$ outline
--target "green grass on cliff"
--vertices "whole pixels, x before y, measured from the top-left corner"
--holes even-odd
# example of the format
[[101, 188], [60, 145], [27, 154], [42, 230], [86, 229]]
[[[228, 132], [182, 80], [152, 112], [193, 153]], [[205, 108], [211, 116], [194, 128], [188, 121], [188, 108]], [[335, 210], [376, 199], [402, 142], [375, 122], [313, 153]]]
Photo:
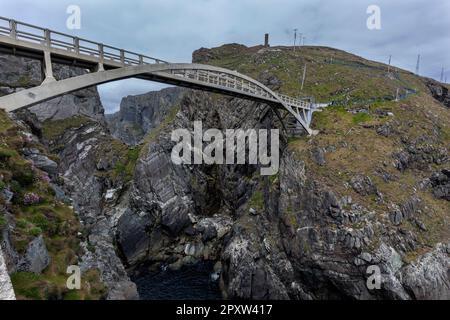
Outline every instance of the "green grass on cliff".
[[[394, 154], [406, 150], [411, 143], [423, 140], [426, 147], [434, 150], [440, 148], [449, 151], [450, 143], [450, 111], [430, 96], [424, 79], [404, 70], [392, 68], [388, 74], [387, 65], [362, 58], [343, 51], [324, 47], [303, 47], [295, 51], [286, 47], [274, 47], [267, 50], [260, 47], [249, 48], [233, 44], [197, 52], [194, 56], [194, 61], [232, 69], [260, 80], [270, 75], [280, 80], [280, 85], [275, 91], [293, 96], [314, 96], [318, 102], [333, 102], [334, 107], [328, 107], [321, 112], [314, 113], [312, 127], [320, 132], [317, 136], [289, 138], [289, 148], [306, 166], [306, 171], [312, 181], [336, 193], [338, 197], [351, 196], [354, 203], [359, 203], [374, 211], [381, 222], [391, 225], [388, 217], [390, 203], [400, 205], [414, 195], [420, 198], [425, 209], [417, 217], [425, 224], [427, 231], [420, 231], [415, 223], [406, 221], [400, 226], [417, 234], [420, 244], [416, 250], [408, 252], [404, 258], [407, 263], [431, 248], [438, 242], [450, 240], [450, 202], [434, 197], [429, 189], [420, 190], [418, 185], [435, 171], [448, 167], [448, 163], [436, 164], [431, 161], [425, 168], [417, 169], [411, 168], [401, 172], [394, 167]], [[375, 195], [363, 196], [355, 192], [349, 184], [351, 178], [359, 174], [369, 176], [384, 198], [380, 202]], [[312, 155], [315, 148], [325, 149], [325, 165], [320, 166], [313, 160]], [[288, 208], [285, 219], [292, 225], [296, 225], [295, 208]], [[392, 132], [388, 137], [376, 133], [382, 125], [390, 125]], [[307, 67], [307, 75], [303, 91], [301, 91], [301, 79], [305, 63]], [[379, 172], [385, 172], [393, 177], [393, 181], [385, 181]], [[409, 96], [402, 96], [400, 101], [394, 101], [398, 89], [401, 96], [410, 91]], [[254, 194], [251, 203], [258, 203], [258, 194]]]
[[[9, 222], [14, 226], [11, 231], [11, 240], [19, 254], [23, 254], [26, 250], [28, 243], [38, 235], [42, 235], [51, 258], [51, 264], [40, 274], [34, 274], [23, 272], [15, 272], [11, 278], [16, 295], [18, 299], [67, 299], [71, 298], [88, 299], [99, 299], [105, 296], [105, 287], [101, 284], [98, 271], [90, 270], [82, 275], [83, 284], [82, 289], [76, 292], [69, 291], [66, 287], [66, 269], [69, 264], [77, 264], [77, 257], [81, 254], [78, 233], [82, 231], [77, 217], [72, 208], [56, 200], [52, 189], [43, 177], [45, 173], [33, 167], [31, 163], [23, 158], [20, 153], [21, 148], [32, 148], [43, 149], [41, 145], [29, 141], [21, 133], [21, 129], [10, 120], [4, 111], [0, 110], [0, 189], [9, 188], [14, 194], [11, 204], [4, 203], [3, 197], [0, 197], [0, 229], [7, 225], [6, 210], [11, 213]], [[40, 199], [39, 203], [31, 204], [25, 204], [24, 199], [25, 195], [31, 193], [38, 195]], [[61, 130], [58, 126], [56, 130]]]
[[84, 116], [80, 115], [60, 120], [53, 121], [48, 120], [43, 123], [43, 137], [50, 141], [61, 137], [67, 130], [79, 128], [88, 124], [92, 124], [93, 122], [92, 120]]
[[142, 145], [145, 146], [154, 141], [157, 140], [161, 132], [169, 126], [175, 119], [177, 114], [180, 110], [180, 105], [175, 105], [177, 106], [172, 107], [167, 115], [158, 127], [154, 128], [145, 136], [144, 141]]
[[[402, 172], [395, 168], [395, 154], [408, 148], [408, 144], [425, 139], [425, 145], [435, 149], [443, 148], [449, 150], [450, 138], [448, 134], [450, 127], [450, 112], [439, 104], [430, 96], [424, 93], [409, 98], [403, 101], [372, 104], [368, 106], [355, 105], [344, 107], [332, 107], [314, 115], [313, 127], [321, 131], [317, 136], [300, 138], [291, 141], [289, 147], [297, 157], [306, 163], [307, 171], [312, 179], [326, 188], [334, 191], [338, 197], [351, 196], [354, 202], [362, 204], [367, 208], [376, 212], [384, 223], [390, 224], [387, 214], [391, 211], [390, 204], [402, 205], [414, 195], [420, 198], [425, 211], [416, 217], [425, 224], [427, 231], [418, 230], [417, 224], [406, 221], [402, 224], [402, 228], [409, 229], [418, 235], [420, 246], [406, 255], [406, 261], [412, 261], [422, 252], [430, 249], [438, 242], [450, 240], [450, 203], [442, 199], [436, 199], [428, 189], [421, 190], [418, 185], [437, 171], [448, 167], [448, 163], [436, 164], [431, 161], [426, 167], [419, 169], [412, 168]], [[369, 176], [383, 196], [381, 203], [374, 195], [364, 196], [355, 192], [349, 184], [351, 178], [359, 174]], [[326, 165], [320, 166], [312, 160], [313, 149], [318, 147], [329, 151], [325, 152]], [[377, 134], [377, 129], [384, 124], [390, 124], [395, 132], [387, 137]], [[354, 114], [348, 111], [365, 107], [370, 113], [358, 113]], [[382, 171], [394, 177], [392, 181], [385, 181], [381, 176]], [[392, 112], [393, 116], [379, 115], [379, 110]]]
[[[268, 50], [261, 47], [248, 48], [240, 45], [225, 45], [218, 48], [211, 49], [211, 54], [206, 57], [201, 55], [194, 56], [195, 61], [235, 70], [259, 80], [264, 73], [268, 73], [281, 80], [281, 87], [275, 91], [293, 96], [314, 96], [318, 101], [325, 102], [359, 101], [369, 99], [382, 100], [395, 98], [397, 88], [403, 93], [406, 88], [418, 91], [424, 91], [425, 87], [418, 77], [409, 72], [395, 68], [391, 68], [391, 73], [387, 72], [388, 66], [384, 64], [370, 61], [343, 51], [325, 47], [301, 47], [295, 51], [287, 47], [273, 47]], [[303, 92], [301, 88], [301, 81], [305, 64], [307, 69]]]

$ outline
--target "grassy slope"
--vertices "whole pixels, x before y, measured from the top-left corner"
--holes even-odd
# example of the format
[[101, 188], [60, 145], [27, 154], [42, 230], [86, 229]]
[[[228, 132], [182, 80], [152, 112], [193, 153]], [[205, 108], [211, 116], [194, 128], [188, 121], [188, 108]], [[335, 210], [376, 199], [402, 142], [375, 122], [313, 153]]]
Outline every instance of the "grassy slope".
[[[43, 153], [45, 151], [41, 145], [28, 141], [17, 126], [11, 121], [1, 109], [0, 119], [0, 189], [8, 187], [15, 193], [11, 206], [0, 202], [0, 228], [5, 226], [7, 221], [4, 210], [6, 205], [12, 214], [12, 224], [15, 225], [11, 233], [13, 244], [20, 254], [25, 251], [28, 243], [36, 236], [42, 234], [51, 258], [51, 264], [41, 275], [23, 272], [14, 273], [11, 277], [16, 294], [19, 299], [46, 299], [53, 298], [66, 299], [99, 299], [105, 294], [105, 290], [99, 279], [98, 270], [90, 270], [82, 275], [82, 289], [78, 291], [69, 291], [66, 287], [67, 274], [66, 269], [68, 265], [77, 263], [77, 257], [80, 253], [78, 233], [82, 231], [78, 219], [72, 209], [67, 205], [56, 200], [52, 189], [43, 177], [44, 173], [37, 169], [20, 155], [20, 149], [27, 147], [39, 148]], [[32, 205], [25, 205], [23, 199], [26, 194], [32, 192], [39, 195], [41, 199], [39, 203]]]
[[[258, 54], [260, 47], [244, 48], [231, 45], [226, 45], [219, 48], [213, 48], [215, 54], [206, 63], [239, 71], [257, 79], [262, 72], [267, 70], [282, 81], [281, 93], [296, 96], [314, 96], [317, 101], [328, 102], [333, 100], [354, 99], [383, 98], [387, 96], [395, 97], [397, 88], [404, 89], [425, 90], [423, 83], [416, 77], [412, 73], [395, 68], [390, 69], [396, 72], [387, 77], [387, 65], [367, 60], [340, 50], [324, 47], [303, 47], [294, 51], [285, 47], [276, 47]], [[307, 75], [303, 91], [301, 91], [301, 80], [305, 63], [307, 67]], [[401, 89], [400, 94], [405, 92]]]
[[[430, 164], [431, 169], [398, 171], [393, 164], [393, 154], [406, 148], [405, 139], [412, 141], [425, 136], [433, 147], [450, 147], [450, 111], [438, 103], [429, 95], [423, 79], [403, 70], [396, 69], [388, 75], [386, 65], [366, 60], [342, 51], [321, 47], [304, 47], [296, 51], [286, 48], [258, 53], [259, 48], [248, 48], [230, 45], [212, 49], [205, 63], [233, 69], [256, 78], [266, 69], [283, 81], [279, 92], [295, 96], [300, 94], [300, 80], [303, 69], [303, 64], [307, 63], [307, 78], [302, 96], [314, 95], [321, 102], [338, 101], [337, 106], [328, 108], [322, 112], [314, 114], [312, 127], [322, 132], [317, 136], [291, 139], [289, 147], [296, 155], [306, 163], [309, 175], [324, 186], [336, 192], [338, 196], [350, 195], [354, 200], [377, 212], [381, 221], [387, 222], [388, 203], [401, 204], [414, 194], [420, 197], [424, 205], [424, 212], [419, 217], [429, 230], [422, 232], [410, 222], [404, 222], [402, 227], [415, 231], [423, 245], [418, 251], [425, 250], [440, 241], [448, 241], [450, 237], [450, 202], [434, 198], [429, 190], [420, 190], [417, 186], [422, 180], [429, 177], [433, 171], [441, 169], [443, 165]], [[377, 203], [374, 196], [362, 196], [353, 191], [347, 184], [356, 173], [370, 176], [384, 197], [383, 203]], [[320, 167], [311, 158], [311, 150], [316, 147], [335, 148], [335, 152], [326, 152], [326, 165]], [[391, 122], [398, 132], [388, 137], [377, 134], [376, 129], [386, 122]], [[404, 89], [415, 89], [416, 93], [398, 102], [391, 101], [395, 96], [398, 87], [403, 94]], [[395, 181], [386, 182], [376, 174], [376, 170], [383, 170], [399, 178]], [[394, 116], [381, 115], [381, 111], [393, 112]], [[369, 113], [351, 113], [363, 108]], [[411, 252], [412, 258], [419, 252]]]

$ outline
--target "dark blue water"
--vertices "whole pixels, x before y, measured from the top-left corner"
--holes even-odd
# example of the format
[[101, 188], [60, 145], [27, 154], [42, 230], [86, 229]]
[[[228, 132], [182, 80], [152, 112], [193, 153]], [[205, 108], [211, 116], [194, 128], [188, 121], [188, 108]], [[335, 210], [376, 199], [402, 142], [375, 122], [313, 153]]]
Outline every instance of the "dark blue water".
[[211, 274], [213, 271], [213, 264], [209, 262], [203, 262], [193, 266], [183, 267], [180, 270], [174, 271], [168, 269], [164, 271], [143, 273], [142, 269], [139, 275], [132, 277], [132, 281], [136, 283], [141, 300], [213, 300], [222, 299], [218, 283], [218, 281], [211, 280]]

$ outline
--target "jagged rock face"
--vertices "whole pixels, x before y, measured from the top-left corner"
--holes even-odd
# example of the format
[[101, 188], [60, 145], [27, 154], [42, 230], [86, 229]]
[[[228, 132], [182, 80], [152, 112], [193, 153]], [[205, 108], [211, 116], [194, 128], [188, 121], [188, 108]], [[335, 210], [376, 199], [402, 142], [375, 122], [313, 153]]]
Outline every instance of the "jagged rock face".
[[[92, 87], [86, 89], [80, 90], [73, 93], [64, 95], [34, 106], [29, 109], [31, 112], [35, 113], [40, 121], [51, 120], [59, 120], [69, 118], [78, 115], [83, 115], [94, 119], [100, 122], [104, 122], [104, 110], [96, 87]], [[54, 77], [59, 80], [86, 74], [88, 71], [84, 69], [76, 67], [53, 64]]]
[[[118, 232], [117, 239], [129, 264], [134, 266], [137, 262], [146, 260], [170, 264], [171, 269], [203, 259], [219, 260], [222, 250], [229, 238], [234, 218], [242, 215], [247, 217], [248, 213], [244, 206], [257, 182], [257, 178], [252, 175], [258, 170], [257, 166], [182, 166], [173, 164], [170, 157], [171, 150], [175, 143], [170, 140], [172, 130], [176, 128], [187, 128], [192, 131], [192, 119], [202, 119], [205, 128], [233, 128], [243, 114], [247, 115], [246, 122], [242, 124], [242, 128], [261, 127], [260, 118], [266, 114], [266, 107], [237, 99], [220, 98], [218, 102], [212, 100], [210, 95], [190, 92], [181, 100], [181, 110], [171, 125], [153, 141], [144, 147], [136, 167], [134, 180], [130, 195], [130, 211], [122, 215], [118, 223]], [[270, 111], [263, 123], [273, 116]], [[218, 109], [215, 104], [223, 106]]]
[[[204, 165], [178, 166], [171, 162], [170, 153], [174, 143], [170, 141], [170, 132], [176, 128], [192, 128], [192, 121], [202, 120], [205, 128], [254, 128], [278, 125], [273, 114], [261, 112], [257, 105], [237, 99], [220, 98], [206, 94], [188, 92], [181, 102], [181, 109], [173, 121], [144, 147], [137, 165], [130, 195], [130, 208], [118, 221], [117, 241], [128, 264], [133, 267], [144, 261], [168, 264], [171, 269], [203, 259], [221, 261], [221, 285], [224, 297], [252, 299], [416, 299], [447, 298], [449, 291], [449, 269], [448, 238], [439, 239], [445, 243], [438, 244], [426, 254], [415, 258], [414, 263], [405, 263], [405, 252], [419, 248], [418, 232], [406, 229], [407, 222], [425, 232], [426, 227], [419, 219], [424, 209], [420, 199], [412, 195], [389, 212], [375, 212], [348, 197], [339, 198], [334, 190], [319, 182], [304, 161], [299, 159], [282, 144], [280, 170], [277, 177], [270, 179], [261, 178], [255, 166], [208, 166]], [[436, 146], [427, 139], [403, 140], [403, 154], [393, 153], [393, 165], [401, 172], [408, 170], [428, 170], [432, 164], [442, 164], [448, 161], [447, 149]], [[382, 203], [383, 195], [372, 178], [362, 174], [349, 176], [346, 186], [362, 197], [373, 197]], [[368, 289], [368, 267], [376, 265], [381, 270], [379, 290]], [[317, 147], [309, 155], [318, 166], [326, 167], [328, 149]], [[195, 53], [196, 60], [216, 59], [214, 54], [205, 49]], [[433, 181], [436, 189], [446, 185], [446, 180], [436, 176]], [[382, 176], [385, 181], [395, 181], [395, 175], [385, 172]], [[387, 137], [397, 130], [389, 128], [378, 134]], [[263, 194], [259, 206], [252, 200], [257, 193]]]
[[21, 271], [31, 272], [39, 274], [49, 265], [50, 259], [44, 240], [42, 236], [39, 236], [29, 243], [28, 247], [24, 256], [19, 262], [18, 266], [18, 270]]
[[14, 92], [18, 88], [26, 88], [39, 85], [43, 81], [41, 64], [39, 60], [13, 56], [1, 53], [0, 56], [0, 68], [2, 71], [0, 74], [0, 91], [3, 95]]
[[438, 82], [437, 81], [429, 80], [426, 84], [431, 93], [434, 98], [443, 104], [447, 107], [450, 108], [450, 96], [448, 88], [444, 86]]
[[125, 205], [120, 202], [124, 200], [113, 196], [108, 197], [108, 192], [122, 194], [124, 185], [121, 180], [113, 181], [102, 175], [115, 167], [120, 156], [113, 151], [114, 139], [107, 134], [107, 130], [102, 123], [88, 120], [81, 125], [73, 127], [67, 130], [54, 141], [49, 141], [50, 148], [65, 146], [58, 152], [61, 160], [59, 169], [65, 182], [65, 187], [71, 196], [74, 204], [75, 209], [88, 233], [88, 242], [83, 244], [86, 253], [82, 258], [81, 270], [87, 270], [93, 267], [98, 268], [101, 272], [101, 278], [108, 288], [108, 299], [136, 299], [138, 296], [135, 284], [130, 281], [123, 264], [117, 255], [114, 243], [114, 229], [116, 220], [126, 209]]
[[435, 197], [445, 199], [450, 202], [450, 170], [445, 169], [440, 172], [438, 172], [434, 173], [430, 179], [431, 184]]
[[[28, 109], [34, 113], [41, 122], [47, 120], [58, 120], [68, 118], [77, 115], [83, 115], [94, 118], [98, 121], [104, 121], [103, 115], [104, 111], [96, 87], [92, 87], [59, 97], [50, 100], [32, 107]], [[18, 57], [4, 54], [0, 54], [0, 68], [2, 71], [0, 77], [0, 93], [5, 94], [9, 94], [21, 89], [33, 87], [40, 85], [43, 80], [42, 66], [40, 60]], [[82, 68], [57, 64], [53, 64], [54, 77], [58, 80], [85, 74], [89, 71]]]
[[[87, 238], [81, 244], [84, 254], [81, 258], [81, 268], [83, 272], [92, 269], [100, 270], [101, 279], [108, 288], [108, 299], [136, 299], [138, 296], [135, 284], [131, 282], [120, 259], [117, 255], [114, 243], [113, 230], [117, 218], [126, 208], [121, 203], [122, 199], [118, 199], [123, 192], [124, 180], [119, 177], [112, 178], [111, 174], [120, 158], [128, 148], [110, 136], [105, 125], [104, 111], [96, 87], [78, 91], [35, 106], [16, 114], [17, 121], [22, 121], [29, 126], [53, 154], [57, 154], [59, 158], [58, 164], [36, 149], [22, 149], [23, 156], [33, 162], [34, 166], [64, 181], [63, 189], [53, 185], [57, 197], [62, 201], [71, 201], [87, 233]], [[42, 80], [41, 61], [0, 54], [2, 93], [7, 94], [23, 88], [32, 87], [40, 84]], [[29, 244], [25, 254], [19, 256], [11, 243], [6, 227], [3, 231], [2, 246], [5, 250], [6, 263], [10, 272], [25, 271], [39, 273], [49, 264], [49, 257], [41, 236], [37, 238]], [[88, 73], [86, 69], [53, 64], [55, 78], [59, 80]]]
[[33, 149], [28, 149], [22, 150], [25, 157], [27, 159], [33, 162], [34, 165], [38, 168], [48, 173], [49, 174], [54, 175], [57, 173], [58, 165], [56, 162], [50, 159], [46, 156], [40, 153], [39, 150], [32, 148]]
[[111, 134], [118, 139], [130, 145], [135, 145], [139, 144], [147, 133], [152, 129], [160, 125], [163, 120], [173, 108], [176, 108], [185, 90], [181, 88], [167, 88], [160, 91], [147, 93], [141, 95], [125, 97], [121, 102], [120, 109], [116, 114], [105, 115]]

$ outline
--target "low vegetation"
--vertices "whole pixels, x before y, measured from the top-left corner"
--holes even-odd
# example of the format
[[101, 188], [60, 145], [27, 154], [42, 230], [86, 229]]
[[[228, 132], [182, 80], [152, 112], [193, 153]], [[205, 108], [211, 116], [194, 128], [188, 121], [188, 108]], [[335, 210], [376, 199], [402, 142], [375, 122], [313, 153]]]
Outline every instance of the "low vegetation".
[[[35, 148], [42, 149], [42, 147], [29, 139], [22, 133], [20, 128], [11, 122], [5, 112], [0, 111], [0, 121], [2, 125], [0, 131], [0, 191], [7, 189], [13, 194], [10, 204], [6, 202], [4, 197], [0, 196], [0, 230], [8, 224], [14, 226], [11, 232], [11, 240], [16, 251], [20, 254], [24, 254], [30, 242], [36, 237], [42, 235], [51, 259], [50, 265], [40, 274], [36, 274], [24, 272], [15, 272], [11, 278], [18, 299], [100, 299], [105, 296], [105, 288], [101, 283], [98, 271], [90, 270], [82, 275], [83, 286], [81, 290], [71, 291], [66, 288], [66, 281], [68, 276], [66, 272], [67, 266], [78, 263], [78, 258], [82, 253], [80, 246], [81, 227], [77, 217], [72, 208], [56, 199], [53, 190], [49, 184], [48, 177], [45, 173], [34, 167], [30, 161], [24, 159], [20, 153], [21, 148]], [[55, 126], [54, 131], [62, 130], [62, 126]]]

